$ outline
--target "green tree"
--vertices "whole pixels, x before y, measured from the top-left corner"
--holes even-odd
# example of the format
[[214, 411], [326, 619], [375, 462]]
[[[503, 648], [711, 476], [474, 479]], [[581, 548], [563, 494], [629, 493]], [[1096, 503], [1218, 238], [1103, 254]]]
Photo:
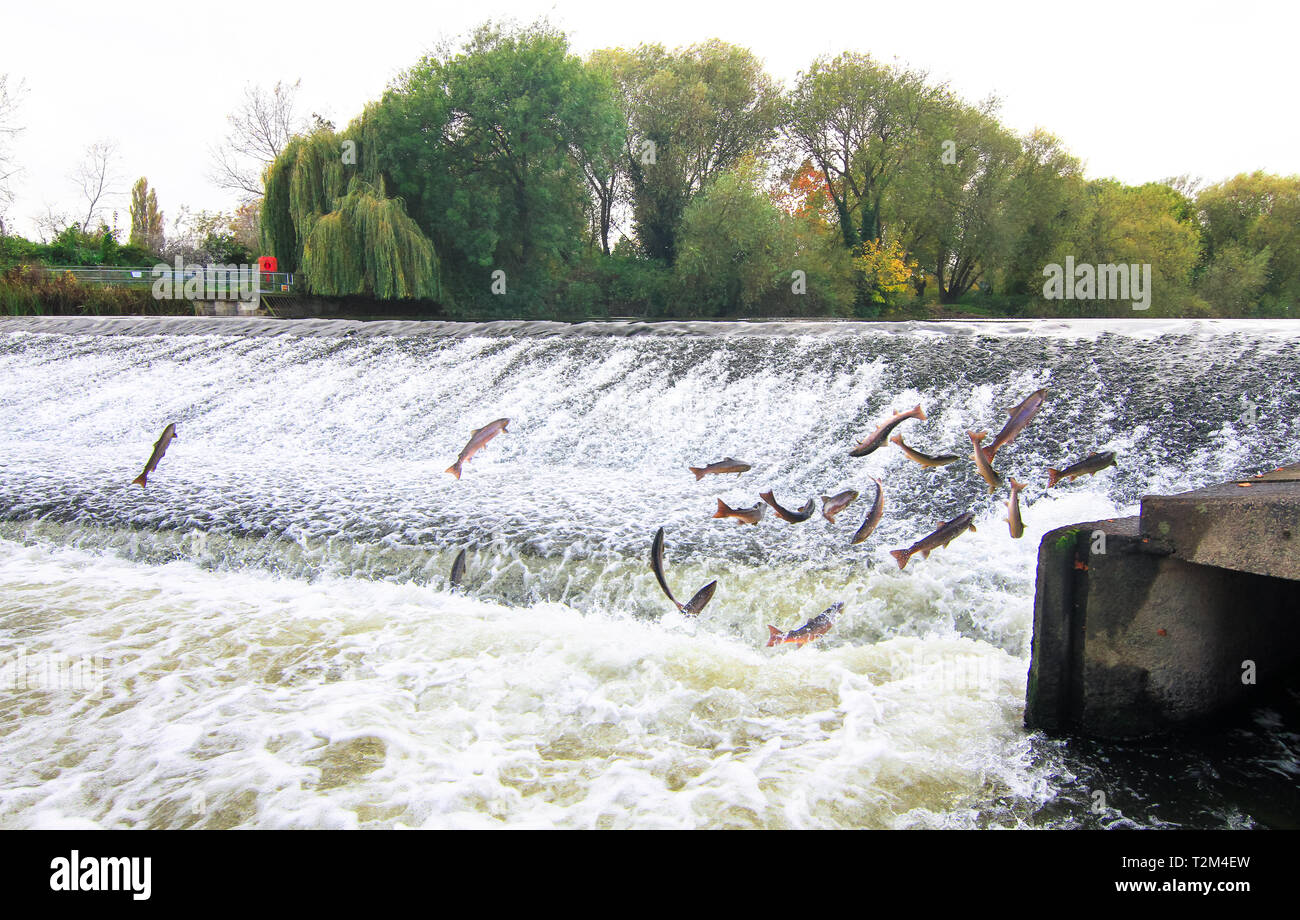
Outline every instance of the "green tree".
[[879, 64], [866, 54], [845, 53], [833, 58], [820, 57], [802, 74], [787, 100], [784, 124], [789, 139], [825, 177], [827, 190], [835, 207], [844, 246], [850, 250], [881, 238], [885, 197], [891, 183], [897, 178], [904, 161], [918, 145], [922, 117], [945, 97], [942, 90], [928, 85], [922, 73]]
[[757, 313], [796, 315], [823, 311], [846, 312], [852, 294], [843, 283], [835, 285], [835, 272], [819, 249], [817, 236], [809, 231], [808, 223], [785, 213], [762, 188], [761, 165], [751, 156], [717, 177], [687, 205], [680, 229], [678, 258], [674, 272], [684, 308], [692, 314]]
[[526, 29], [508, 29], [488, 24], [475, 31], [461, 53], [427, 56], [402, 80], [399, 121], [420, 123], [437, 133], [409, 146], [404, 176], [422, 160], [427, 176], [419, 191], [422, 207], [419, 214], [472, 290], [487, 292], [489, 270], [503, 269], [517, 291], [520, 282], [539, 284], [575, 256], [583, 236], [586, 184], [581, 163], [593, 150], [616, 151], [621, 141], [619, 114], [607, 83], [569, 53], [566, 36], [542, 22]]
[[158, 209], [156, 191], [149, 189], [146, 177], [141, 177], [135, 184], [132, 189], [129, 211], [131, 221], [130, 244], [153, 252], [160, 252], [164, 244], [164, 217], [162, 212]]
[[617, 86], [628, 112], [624, 166], [630, 191], [635, 233], [642, 253], [670, 264], [676, 260], [678, 229], [688, 205], [713, 179], [749, 156], [764, 155], [775, 136], [780, 116], [780, 94], [758, 58], [750, 51], [715, 39], [671, 52], [659, 45], [642, 45], [633, 51], [603, 51], [598, 58]]
[[1268, 251], [1264, 283], [1255, 293], [1287, 308], [1300, 300], [1300, 176], [1285, 177], [1256, 172], [1237, 176], [1203, 190], [1194, 202], [1203, 228], [1203, 247], [1202, 262], [1204, 269], [1217, 277], [1230, 275], [1230, 267], [1252, 262], [1261, 252]]
[[889, 236], [898, 239], [936, 281], [941, 303], [952, 303], [1009, 261], [1014, 235], [1006, 206], [1021, 151], [1019, 141], [995, 120], [992, 100], [979, 109], [963, 104], [942, 91], [931, 96], [917, 123], [916, 144], [900, 159], [896, 177], [889, 183], [883, 209]]

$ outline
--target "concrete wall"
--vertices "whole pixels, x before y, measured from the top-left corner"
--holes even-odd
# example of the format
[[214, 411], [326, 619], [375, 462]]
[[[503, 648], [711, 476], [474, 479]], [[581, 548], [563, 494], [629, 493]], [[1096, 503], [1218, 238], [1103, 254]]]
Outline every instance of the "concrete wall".
[[1033, 649], [1027, 696], [1026, 723], [1031, 729], [1117, 738], [1165, 732], [1212, 720], [1246, 704], [1259, 702], [1294, 681], [1300, 668], [1300, 582], [1192, 563], [1174, 557], [1172, 546], [1142, 535], [1138, 517], [1088, 523], [1049, 532], [1040, 545], [1036, 594]]

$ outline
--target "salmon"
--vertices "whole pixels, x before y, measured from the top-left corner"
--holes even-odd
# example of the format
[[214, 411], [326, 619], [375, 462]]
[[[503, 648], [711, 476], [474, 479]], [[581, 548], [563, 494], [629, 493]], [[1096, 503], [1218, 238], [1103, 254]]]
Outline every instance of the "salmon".
[[877, 487], [877, 495], [870, 511], [851, 541], [851, 545], [856, 545], [866, 540], [877, 526], [882, 516], [884, 508], [883, 488], [879, 480], [873, 479]]
[[843, 607], [843, 602], [837, 602], [826, 610], [809, 620], [802, 626], [787, 633], [769, 625], [769, 639], [767, 644], [769, 648], [779, 644], [793, 644], [799, 647], [820, 637], [830, 630]]
[[924, 559], [935, 549], [946, 546], [954, 539], [967, 530], [976, 531], [973, 521], [974, 513], [967, 511], [949, 521], [938, 526], [933, 532], [906, 549], [891, 550], [891, 554], [896, 560], [900, 569], [904, 569], [911, 556], [920, 551]]
[[719, 474], [734, 473], [738, 475], [753, 468], [749, 464], [729, 457], [703, 467], [687, 467], [695, 476], [698, 481], [708, 474]]
[[981, 445], [982, 440], [987, 437], [987, 431], [967, 432], [973, 444], [973, 452], [972, 457], [979, 473], [989, 486], [989, 494], [993, 493], [1002, 485], [1003, 479], [992, 467], [989, 458]]
[[757, 524], [764, 516], [765, 506], [761, 502], [748, 509], [732, 509], [720, 499], [717, 500], [718, 508], [712, 518], [733, 518], [740, 523]]
[[773, 490], [760, 494], [760, 498], [773, 508], [779, 518], [791, 524], [807, 521], [815, 511], [815, 499], [809, 499], [807, 503], [796, 512], [786, 509], [775, 500]]
[[466, 566], [466, 562], [467, 548], [463, 548], [454, 559], [450, 572], [449, 579], [449, 585], [455, 587], [460, 585], [464, 575]]
[[1067, 477], [1072, 481], [1080, 476], [1094, 474], [1108, 467], [1116, 464], [1116, 454], [1112, 451], [1101, 453], [1092, 452], [1084, 459], [1062, 470], [1048, 467], [1049, 481], [1048, 488], [1052, 487], [1060, 480]]
[[822, 516], [830, 522], [834, 523], [835, 517], [858, 498], [858, 492], [851, 490], [846, 490], [834, 496], [822, 496], [823, 505]]
[[1048, 392], [1046, 389], [1038, 389], [1014, 408], [1008, 410], [1009, 419], [988, 448], [981, 448], [990, 463], [999, 449], [1012, 441], [1029, 423], [1041, 408]]
[[143, 471], [132, 483], [147, 488], [147, 476], [156, 470], [159, 463], [164, 456], [169, 445], [177, 436], [174, 423], [169, 423], [165, 428], [156, 443]]
[[889, 438], [889, 442], [898, 445], [906, 457], [928, 469], [934, 469], [955, 462], [960, 458], [956, 455], [943, 455], [933, 456], [925, 454], [905, 444], [900, 434]]
[[889, 435], [896, 426], [909, 419], [925, 420], [926, 416], [920, 403], [912, 409], [905, 412], [896, 413], [878, 427], [872, 435], [857, 444], [850, 452], [850, 456], [858, 457], [865, 456], [873, 452], [885, 444]]
[[653, 541], [650, 561], [652, 570], [662, 590], [678, 610], [689, 616], [697, 616], [715, 593], [717, 581], [712, 581], [697, 592], [687, 604], [677, 602], [666, 582], [663, 567], [664, 537], [664, 528], [660, 527]]
[[459, 480], [462, 470], [462, 465], [467, 462], [484, 446], [494, 437], [500, 433], [507, 430], [507, 426], [510, 420], [502, 418], [494, 421], [483, 427], [472, 432], [471, 438], [460, 453], [455, 463], [444, 472], [454, 475]]
[[1010, 499], [1007, 503], [1008, 515], [1006, 519], [1008, 523], [1011, 537], [1017, 539], [1022, 538], [1024, 531], [1024, 526], [1020, 511], [1019, 500], [1019, 494], [1026, 486], [1011, 477], [1010, 481], [1011, 489]]

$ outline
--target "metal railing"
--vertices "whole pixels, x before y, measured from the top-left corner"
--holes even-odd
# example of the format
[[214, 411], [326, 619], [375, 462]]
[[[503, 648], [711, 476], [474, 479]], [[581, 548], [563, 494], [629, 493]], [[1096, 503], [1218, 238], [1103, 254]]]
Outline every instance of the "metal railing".
[[202, 296], [223, 299], [242, 297], [246, 292], [286, 294], [294, 294], [294, 273], [280, 272], [263, 272], [249, 266], [235, 266], [197, 265], [184, 267], [179, 272], [170, 266], [165, 269], [150, 267], [114, 267], [48, 266], [43, 269], [53, 275], [71, 274], [80, 284], [133, 287], [150, 287], [160, 280], [168, 281], [181, 300], [185, 284], [202, 287]]

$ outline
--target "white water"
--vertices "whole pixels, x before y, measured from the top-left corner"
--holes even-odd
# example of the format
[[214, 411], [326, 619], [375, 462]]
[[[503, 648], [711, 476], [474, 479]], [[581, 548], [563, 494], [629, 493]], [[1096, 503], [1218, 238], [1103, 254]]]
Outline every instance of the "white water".
[[[1081, 821], [1058, 802], [1070, 772], [1021, 728], [1037, 540], [1053, 526], [1132, 512], [1143, 492], [1181, 490], [1295, 460], [1300, 369], [1289, 327], [1278, 324], [1131, 324], [1114, 336], [1093, 323], [878, 329], [854, 324], [677, 326], [673, 336], [409, 324], [205, 324], [171, 320], [136, 324], [0, 323], [0, 669], [22, 683], [0, 699], [0, 826], [664, 826], [1012, 826]], [[1000, 429], [1007, 408], [1041, 385], [1053, 395], [1031, 427], [999, 455], [1001, 471], [1024, 481], [1025, 538], [1009, 539], [1001, 505], [966, 462], [926, 473], [892, 448], [855, 460], [846, 451], [893, 409], [923, 403], [930, 418], [899, 429], [918, 450], [969, 454], [968, 428]], [[838, 519], [790, 526], [770, 515], [756, 528], [710, 519], [717, 498], [747, 507], [769, 486], [786, 507], [852, 487], [869, 496], [872, 475], [886, 485], [886, 519], [862, 547], [847, 545], [866, 511], [866, 497]], [[716, 577], [719, 591], [696, 623], [671, 612], [646, 564], [656, 527], [667, 528], [668, 578], [681, 597]], [[969, 507], [980, 528], [900, 572], [887, 554]], [[829, 635], [806, 649], [765, 649], [766, 624], [792, 628], [839, 599], [846, 611]], [[1048, 493], [1044, 470], [1108, 448], [1120, 454], [1119, 468]], [[454, 478], [442, 474], [474, 428], [501, 416], [513, 422]], [[129, 486], [163, 425], [175, 421], [179, 435], [145, 491]], [[695, 481], [685, 468], [730, 455], [754, 464], [749, 474]], [[76, 688], [51, 686], [58, 655], [95, 663]], [[445, 575], [458, 548], [473, 544], [464, 594], [447, 592]], [[1241, 419], [1248, 398], [1258, 406], [1256, 422]]]

